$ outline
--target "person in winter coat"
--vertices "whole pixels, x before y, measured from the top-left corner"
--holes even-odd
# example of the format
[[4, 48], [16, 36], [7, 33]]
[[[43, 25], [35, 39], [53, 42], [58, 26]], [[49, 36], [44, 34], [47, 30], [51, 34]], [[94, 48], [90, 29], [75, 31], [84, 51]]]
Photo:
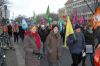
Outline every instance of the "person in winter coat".
[[93, 49], [92, 50], [93, 52], [91, 53], [87, 53], [85, 57], [83, 57], [83, 61], [82, 66], [85, 66], [85, 61], [88, 54], [90, 57], [90, 59], [92, 66], [94, 66], [93, 61], [93, 56], [94, 51], [95, 41], [95, 37], [92, 26], [90, 25], [88, 25], [87, 29], [83, 30], [83, 32], [85, 39], [86, 45], [91, 45]]
[[23, 28], [22, 30], [22, 26], [19, 26], [19, 35], [23, 42], [24, 38], [24, 34], [25, 32]]
[[63, 45], [65, 41], [65, 35], [66, 29], [64, 24], [62, 30], [60, 34], [61, 34], [61, 38], [63, 39]]
[[3, 33], [7, 33], [8, 31], [8, 30], [7, 26], [3, 25], [5, 26], [2, 26], [2, 31]]
[[15, 43], [17, 41], [18, 43], [18, 34], [19, 28], [17, 24], [15, 24], [14, 26], [13, 24], [13, 29], [14, 41]]
[[[68, 36], [68, 38], [67, 38], [67, 43], [72, 57], [73, 63], [71, 64], [71, 66], [78, 66], [80, 63], [82, 59], [82, 53], [84, 50], [85, 49], [85, 39], [83, 33], [81, 32], [81, 27], [78, 25], [75, 26], [75, 33]], [[74, 36], [76, 36], [74, 37]], [[75, 38], [75, 37], [77, 37]]]
[[48, 25], [50, 26], [46, 26], [48, 27], [46, 28], [48, 33], [49, 34], [52, 29], [52, 25]]
[[43, 54], [45, 55], [46, 54], [45, 49], [46, 51], [45, 41], [48, 34], [47, 30], [46, 29], [45, 25], [41, 25], [41, 27], [38, 32], [40, 36], [41, 40], [43, 44]]
[[37, 31], [37, 27], [35, 25], [30, 28], [30, 33], [27, 33], [29, 34], [25, 36], [24, 43], [25, 57], [25, 65], [28, 66], [39, 66], [40, 65], [40, 61], [39, 58], [40, 60], [41, 48], [41, 40], [39, 35]]
[[59, 29], [57, 25], [54, 25], [53, 27], [53, 31], [52, 29], [48, 36], [46, 40], [46, 43], [45, 43], [47, 47], [48, 50], [47, 55], [49, 66], [52, 66], [57, 65], [58, 66], [57, 60], [58, 61], [59, 61], [61, 56], [61, 51], [62, 53], [61, 48], [62, 42], [61, 37], [59, 31]]
[[8, 33], [11, 38], [12, 36], [12, 26], [10, 24], [6, 27], [8, 27]]

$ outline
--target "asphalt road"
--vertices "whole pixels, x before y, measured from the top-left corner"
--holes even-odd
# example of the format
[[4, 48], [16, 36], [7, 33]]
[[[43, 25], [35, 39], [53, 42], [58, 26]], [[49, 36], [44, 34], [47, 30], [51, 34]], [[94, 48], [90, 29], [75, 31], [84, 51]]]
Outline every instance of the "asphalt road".
[[[14, 43], [12, 39], [12, 42], [15, 48], [15, 51], [11, 50], [7, 51], [7, 59], [6, 57], [7, 61], [7, 66], [25, 66], [24, 54], [23, 45], [22, 41], [20, 39], [18, 43]], [[67, 48], [63, 48], [63, 54], [61, 55], [63, 55], [60, 61], [59, 60], [60, 66], [71, 66], [72, 60], [71, 61], [71, 56], [69, 50]], [[41, 65], [39, 66], [48, 66], [48, 63], [46, 59], [41, 59]], [[89, 58], [90, 60], [89, 56], [86, 61], [86, 66], [92, 66], [90, 63], [90, 62]], [[81, 64], [78, 66], [83, 66]]]

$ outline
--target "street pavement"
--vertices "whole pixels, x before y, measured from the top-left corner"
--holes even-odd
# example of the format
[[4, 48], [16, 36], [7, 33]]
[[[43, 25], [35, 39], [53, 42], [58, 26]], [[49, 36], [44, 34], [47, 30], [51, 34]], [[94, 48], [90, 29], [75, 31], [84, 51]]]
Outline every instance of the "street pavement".
[[[60, 66], [71, 66], [72, 62], [70, 53], [68, 49], [67, 48], [63, 48], [63, 55], [60, 61], [59, 60]], [[48, 66], [48, 64], [46, 60], [42, 60], [41, 62], [41, 66]], [[89, 56], [86, 61], [86, 66], [92, 66], [90, 63]], [[78, 66], [83, 66], [81, 64]]]
[[8, 51], [7, 52], [7, 56], [6, 54], [7, 58], [6, 56], [6, 62], [7, 66], [18, 66], [17, 61], [16, 55], [15, 51], [11, 50], [10, 50]]
[[[11, 50], [7, 51], [7, 66], [25, 66], [25, 62], [24, 57], [25, 57], [24, 55], [23, 44], [23, 43], [20, 39], [18, 43], [14, 43], [12, 39], [12, 42], [15, 48], [15, 51]], [[62, 55], [63, 55], [59, 62], [60, 64], [60, 66], [71, 66], [72, 60], [71, 61], [71, 56], [69, 50], [67, 48], [63, 48], [63, 49], [62, 53], [63, 51]], [[48, 66], [48, 64], [47, 59], [41, 59], [41, 65], [39, 66]], [[90, 63], [89, 56], [86, 61], [86, 66], [92, 66]], [[83, 66], [81, 64], [78, 66]]]
[[[16, 54], [16, 51], [14, 50], [7, 50], [6, 57], [6, 65], [9, 66], [18, 66]], [[13, 45], [14, 41], [13, 43], [13, 38], [11, 38], [11, 42]]]

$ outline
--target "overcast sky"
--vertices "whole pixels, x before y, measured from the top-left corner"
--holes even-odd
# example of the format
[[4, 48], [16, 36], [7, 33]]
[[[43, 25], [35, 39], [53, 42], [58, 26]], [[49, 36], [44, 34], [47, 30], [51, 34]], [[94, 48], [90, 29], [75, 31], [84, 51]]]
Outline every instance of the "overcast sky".
[[34, 10], [37, 16], [37, 14], [46, 13], [46, 11], [49, 4], [50, 8], [50, 12], [52, 12], [57, 13], [59, 8], [65, 7], [64, 6], [64, 4], [68, 1], [66, 0], [7, 0], [11, 3], [10, 6], [9, 6], [11, 17], [14, 12], [14, 16], [18, 16], [19, 14], [28, 16], [32, 16], [33, 14], [33, 12]]

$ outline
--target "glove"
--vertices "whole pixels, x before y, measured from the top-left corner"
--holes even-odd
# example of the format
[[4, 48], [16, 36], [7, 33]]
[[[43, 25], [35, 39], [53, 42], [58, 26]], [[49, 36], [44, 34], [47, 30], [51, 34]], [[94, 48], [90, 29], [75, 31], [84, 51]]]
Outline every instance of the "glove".
[[86, 52], [83, 52], [82, 55], [82, 57], [85, 57], [86, 56]]

